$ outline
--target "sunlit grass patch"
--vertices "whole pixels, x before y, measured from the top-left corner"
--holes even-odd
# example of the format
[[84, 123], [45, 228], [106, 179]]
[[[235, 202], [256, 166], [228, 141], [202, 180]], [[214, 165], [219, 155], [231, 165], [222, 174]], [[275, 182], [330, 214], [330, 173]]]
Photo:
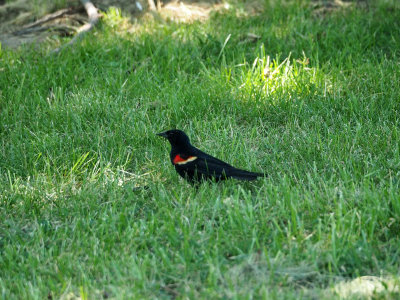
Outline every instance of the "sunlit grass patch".
[[332, 84], [329, 79], [329, 76], [325, 75], [317, 66], [314, 67], [310, 66], [310, 60], [304, 55], [302, 59], [295, 59], [289, 56], [281, 61], [278, 57], [274, 59], [264, 53], [264, 49], [262, 47], [260, 56], [257, 56], [252, 64], [245, 63], [237, 66], [235, 72], [240, 74], [231, 79], [236, 83], [234, 84], [239, 84], [240, 97], [248, 101], [263, 101], [273, 103], [278, 99], [285, 98], [287, 102], [296, 97], [308, 97], [319, 96], [323, 97], [332, 91]]
[[106, 12], [104, 12], [102, 20], [103, 24], [113, 30], [114, 33], [125, 35], [128, 33], [132, 33], [134, 29], [132, 22], [130, 17], [124, 15], [120, 8], [115, 7], [111, 6]]

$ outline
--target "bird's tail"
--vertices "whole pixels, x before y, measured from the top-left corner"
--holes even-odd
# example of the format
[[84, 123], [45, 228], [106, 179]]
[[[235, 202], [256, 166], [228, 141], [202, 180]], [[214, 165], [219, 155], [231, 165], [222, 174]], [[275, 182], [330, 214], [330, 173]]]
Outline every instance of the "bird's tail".
[[267, 174], [251, 172], [244, 170], [234, 168], [229, 170], [226, 175], [235, 179], [242, 180], [246, 180], [248, 181], [255, 180], [259, 177], [265, 177], [266, 175]]

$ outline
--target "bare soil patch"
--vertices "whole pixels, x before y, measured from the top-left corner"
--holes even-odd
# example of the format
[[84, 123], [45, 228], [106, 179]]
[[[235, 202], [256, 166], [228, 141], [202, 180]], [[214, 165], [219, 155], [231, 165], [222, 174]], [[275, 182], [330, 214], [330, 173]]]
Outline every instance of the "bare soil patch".
[[[81, 26], [89, 21], [86, 13], [79, 0], [68, 0], [66, 7], [61, 8], [53, 6], [48, 7], [47, 11], [40, 12], [37, 8], [32, 5], [30, 0], [19, 0], [12, 2], [5, 2], [0, 0], [0, 41], [3, 47], [16, 48], [24, 44], [39, 43], [60, 36], [73, 36]], [[160, 7], [156, 13], [163, 18], [167, 18], [175, 21], [186, 22], [191, 22], [195, 20], [203, 20], [207, 19], [212, 11], [224, 6], [213, 1], [203, 2], [188, 1], [184, 3], [180, 1], [170, 1]], [[147, 10], [148, 1], [140, 0], [141, 11], [135, 1], [129, 0], [94, 0], [93, 3], [100, 11], [106, 11], [111, 7], [116, 7], [133, 18], [140, 18]]]

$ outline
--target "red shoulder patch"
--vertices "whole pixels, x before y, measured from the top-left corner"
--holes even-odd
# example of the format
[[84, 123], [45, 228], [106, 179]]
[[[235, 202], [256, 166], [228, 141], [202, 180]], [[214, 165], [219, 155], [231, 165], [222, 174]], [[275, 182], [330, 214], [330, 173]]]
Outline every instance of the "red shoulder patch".
[[189, 157], [185, 159], [186, 158], [182, 158], [179, 154], [175, 156], [173, 160], [173, 164], [179, 164], [177, 165], [185, 164], [189, 162], [193, 161], [198, 158], [195, 156], [189, 156]]
[[175, 156], [173, 160], [173, 163], [176, 164], [180, 162], [182, 162], [186, 160], [187, 159], [183, 159], [179, 154]]

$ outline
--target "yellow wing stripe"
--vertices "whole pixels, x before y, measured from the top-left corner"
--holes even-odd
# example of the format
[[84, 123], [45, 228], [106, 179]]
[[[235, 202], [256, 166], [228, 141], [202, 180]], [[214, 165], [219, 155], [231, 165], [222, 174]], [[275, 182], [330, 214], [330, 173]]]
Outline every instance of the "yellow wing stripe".
[[181, 165], [186, 164], [193, 161], [197, 159], [197, 158], [196, 156], [192, 156], [187, 159], [182, 161], [180, 161], [176, 162], [177, 165]]

